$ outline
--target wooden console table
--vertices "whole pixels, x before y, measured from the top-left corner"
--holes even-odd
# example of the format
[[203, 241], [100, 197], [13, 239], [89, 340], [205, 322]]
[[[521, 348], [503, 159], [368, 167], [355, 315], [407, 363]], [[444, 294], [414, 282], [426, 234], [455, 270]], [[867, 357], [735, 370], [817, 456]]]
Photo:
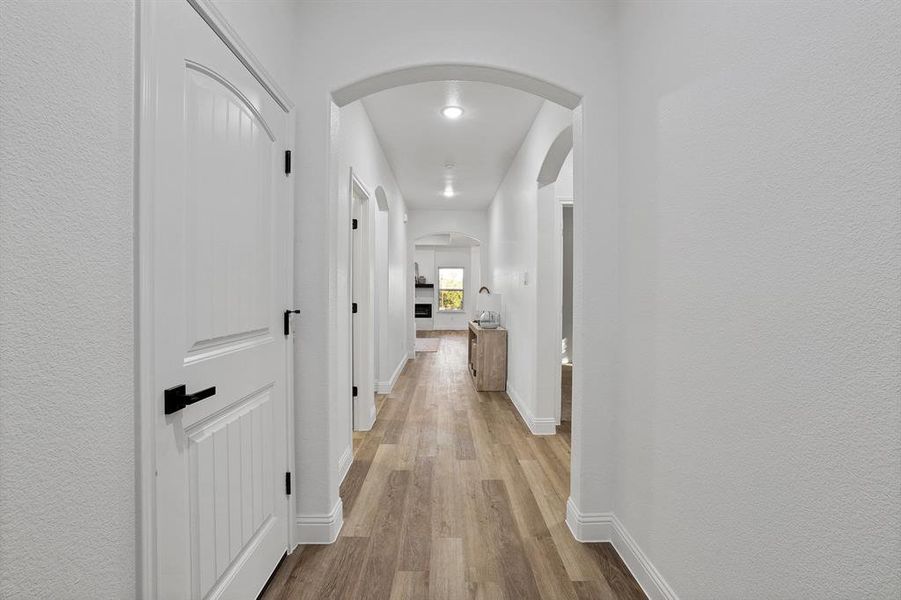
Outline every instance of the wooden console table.
[[484, 329], [474, 322], [469, 322], [468, 365], [473, 382], [477, 391], [505, 391], [506, 387], [507, 367], [507, 330], [501, 326], [495, 329]]

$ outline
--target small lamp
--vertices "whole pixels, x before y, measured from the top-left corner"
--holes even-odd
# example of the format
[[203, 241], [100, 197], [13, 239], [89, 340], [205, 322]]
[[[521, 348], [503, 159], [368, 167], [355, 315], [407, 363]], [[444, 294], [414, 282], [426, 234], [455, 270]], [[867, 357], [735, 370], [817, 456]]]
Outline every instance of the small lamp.
[[502, 294], [492, 294], [488, 288], [483, 286], [480, 290], [478, 295], [477, 308], [479, 315], [477, 321], [480, 327], [487, 329], [494, 329], [499, 327], [500, 323], [500, 314], [502, 303]]

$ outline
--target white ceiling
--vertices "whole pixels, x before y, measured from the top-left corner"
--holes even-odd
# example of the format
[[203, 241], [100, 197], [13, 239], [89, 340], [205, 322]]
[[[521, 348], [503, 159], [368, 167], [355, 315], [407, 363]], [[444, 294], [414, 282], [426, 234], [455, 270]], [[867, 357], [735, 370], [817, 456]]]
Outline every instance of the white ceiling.
[[[516, 89], [480, 82], [428, 82], [390, 89], [366, 97], [362, 101], [394, 172], [408, 208], [413, 209], [480, 210], [488, 207], [544, 100]], [[441, 109], [449, 105], [461, 106], [465, 112], [458, 120], [450, 120], [441, 115]], [[447, 182], [454, 186], [455, 196], [447, 199], [443, 194]], [[445, 168], [447, 164], [454, 164], [452, 169]]]

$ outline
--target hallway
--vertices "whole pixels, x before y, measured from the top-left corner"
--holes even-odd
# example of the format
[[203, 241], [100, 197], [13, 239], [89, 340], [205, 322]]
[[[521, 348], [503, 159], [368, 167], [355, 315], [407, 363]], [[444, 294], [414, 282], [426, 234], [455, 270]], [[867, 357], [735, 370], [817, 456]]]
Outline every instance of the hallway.
[[392, 395], [382, 398], [375, 427], [360, 436], [353, 463], [341, 489], [346, 523], [336, 544], [300, 548], [284, 560], [263, 596], [265, 600], [308, 598], [439, 599], [478, 598], [543, 599], [637, 599], [645, 597], [609, 543], [581, 544], [574, 540], [564, 521], [569, 485], [569, 443], [558, 436], [531, 436], [505, 394], [474, 392], [465, 367], [466, 338], [463, 332], [434, 332], [442, 339], [439, 352], [417, 353], [417, 359], [408, 363]]

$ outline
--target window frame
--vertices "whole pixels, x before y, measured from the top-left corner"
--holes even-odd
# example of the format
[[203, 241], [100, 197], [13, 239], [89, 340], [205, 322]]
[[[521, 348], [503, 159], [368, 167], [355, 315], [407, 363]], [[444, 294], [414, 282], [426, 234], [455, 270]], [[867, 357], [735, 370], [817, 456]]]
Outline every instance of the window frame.
[[[457, 266], [441, 266], [437, 268], [437, 287], [438, 289], [436, 299], [437, 309], [436, 313], [440, 314], [461, 313], [466, 313], [466, 297], [465, 293], [466, 273], [465, 267]], [[462, 273], [461, 284], [461, 288], [445, 288], [441, 287], [441, 270], [460, 270]], [[442, 291], [459, 291], [461, 294], [460, 308], [454, 308], [442, 309], [441, 296]]]

